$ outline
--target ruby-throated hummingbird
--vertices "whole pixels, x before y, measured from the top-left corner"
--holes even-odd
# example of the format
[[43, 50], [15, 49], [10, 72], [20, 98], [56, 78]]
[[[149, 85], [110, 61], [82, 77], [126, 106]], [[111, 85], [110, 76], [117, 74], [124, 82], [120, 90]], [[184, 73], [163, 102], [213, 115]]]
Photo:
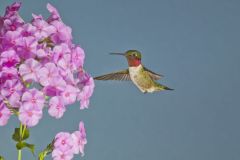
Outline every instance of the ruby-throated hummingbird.
[[166, 90], [174, 90], [156, 82], [154, 81], [162, 78], [162, 75], [153, 72], [142, 65], [141, 60], [141, 54], [139, 51], [135, 50], [129, 50], [124, 53], [111, 53], [109, 54], [116, 55], [121, 55], [126, 57], [129, 65], [128, 69], [123, 70], [115, 72], [100, 76], [96, 77], [93, 78], [96, 80], [130, 80], [144, 93], [148, 92], [152, 92]]

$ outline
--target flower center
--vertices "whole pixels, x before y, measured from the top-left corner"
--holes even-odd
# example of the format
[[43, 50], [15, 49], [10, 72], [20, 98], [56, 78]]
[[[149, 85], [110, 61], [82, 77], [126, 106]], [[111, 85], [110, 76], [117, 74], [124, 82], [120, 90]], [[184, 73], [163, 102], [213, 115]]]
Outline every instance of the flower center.
[[61, 104], [58, 104], [56, 107], [57, 110], [60, 110], [61, 108]]
[[60, 157], [62, 158], [60, 159], [65, 159], [65, 155], [63, 154], [62, 153]]
[[59, 58], [60, 60], [63, 56], [63, 53], [60, 53]]
[[31, 51], [31, 50], [30, 46], [29, 46], [25, 49], [29, 52]]
[[52, 77], [51, 74], [51, 72], [48, 72], [47, 76], [48, 78]]
[[8, 72], [7, 77], [7, 78], [11, 79], [13, 77], [11, 73], [10, 75]]
[[69, 97], [70, 95], [69, 91], [68, 93], [67, 91], [65, 94], [66, 97]]
[[75, 60], [79, 60], [80, 58], [80, 57], [77, 53], [75, 56]]
[[10, 90], [10, 94], [13, 94], [15, 90], [14, 88], [10, 88], [9, 92]]
[[66, 144], [66, 141], [64, 140], [62, 140], [61, 144], [64, 145]]
[[28, 111], [27, 114], [29, 117], [32, 117], [33, 114], [32, 111]]
[[10, 63], [14, 61], [13, 57], [9, 57], [8, 60], [9, 64]]
[[16, 27], [13, 25], [10, 26], [10, 27], [12, 31], [16, 30]]
[[35, 105], [36, 101], [36, 98], [32, 98], [31, 102], [32, 100], [32, 104], [33, 102]]

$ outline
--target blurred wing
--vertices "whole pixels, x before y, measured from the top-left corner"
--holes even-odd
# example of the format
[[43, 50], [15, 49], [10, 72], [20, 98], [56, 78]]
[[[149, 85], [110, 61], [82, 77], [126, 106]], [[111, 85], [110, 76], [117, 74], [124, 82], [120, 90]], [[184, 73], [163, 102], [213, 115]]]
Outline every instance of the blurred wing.
[[112, 73], [111, 73], [104, 75], [96, 77], [93, 78], [96, 80], [116, 80], [127, 81], [131, 80], [130, 77], [128, 69], [120, 71]]
[[150, 70], [145, 67], [144, 68], [144, 69], [149, 75], [153, 80], [158, 80], [164, 76], [160, 74], [158, 74]]

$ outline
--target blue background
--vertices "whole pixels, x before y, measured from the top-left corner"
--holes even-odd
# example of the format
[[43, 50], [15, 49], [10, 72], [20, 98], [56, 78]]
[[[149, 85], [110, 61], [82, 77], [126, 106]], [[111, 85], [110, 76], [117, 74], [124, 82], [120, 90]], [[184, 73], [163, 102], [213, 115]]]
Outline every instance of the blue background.
[[[234, 0], [103, 0], [98, 0], [36, 1], [24, 0], [20, 13], [27, 22], [31, 19], [31, 13], [41, 14], [47, 18], [49, 14], [45, 7], [48, 1], [59, 10], [64, 22], [73, 28], [74, 43], [79, 44], [86, 50], [85, 69], [94, 76], [126, 68], [127, 64], [123, 57], [111, 56], [107, 54], [111, 52], [123, 52], [129, 49], [137, 49], [143, 53], [143, 62], [147, 68], [166, 76], [160, 82], [176, 90], [150, 94], [143, 94], [130, 82], [119, 82], [115, 81], [101, 82], [97, 81], [95, 91], [88, 110], [80, 111], [78, 103], [69, 107], [63, 118], [59, 120], [52, 118], [45, 112], [44, 117], [36, 127], [31, 128], [31, 135], [29, 142], [37, 144], [36, 151], [40, 151], [50, 142], [57, 132], [64, 131], [73, 131], [77, 129], [80, 120], [84, 120], [87, 131], [88, 144], [85, 149], [85, 156], [81, 159], [92, 160], [180, 160], [239, 160], [240, 156], [240, 107], [239, 103], [240, 97], [239, 91], [240, 87], [240, 0]], [[19, 125], [17, 118], [12, 117], [7, 126], [0, 127], [0, 152], [7, 160], [16, 159], [17, 155], [14, 142], [10, 140], [14, 127]], [[13, 2], [9, 0], [0, 0], [0, 11], [3, 16], [5, 7]], [[29, 151], [23, 151], [23, 159], [27, 160], [34, 159]], [[79, 159], [80, 155], [74, 158]]]

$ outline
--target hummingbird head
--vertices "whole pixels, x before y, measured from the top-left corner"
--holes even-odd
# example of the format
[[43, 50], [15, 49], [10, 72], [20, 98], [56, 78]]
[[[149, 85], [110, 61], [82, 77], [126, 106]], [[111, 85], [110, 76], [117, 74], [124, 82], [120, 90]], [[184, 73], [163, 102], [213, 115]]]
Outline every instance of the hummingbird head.
[[140, 65], [141, 63], [141, 53], [139, 51], [135, 50], [129, 50], [124, 53], [112, 53], [110, 54], [117, 55], [121, 55], [126, 57], [128, 61], [129, 66], [132, 67], [136, 67]]

